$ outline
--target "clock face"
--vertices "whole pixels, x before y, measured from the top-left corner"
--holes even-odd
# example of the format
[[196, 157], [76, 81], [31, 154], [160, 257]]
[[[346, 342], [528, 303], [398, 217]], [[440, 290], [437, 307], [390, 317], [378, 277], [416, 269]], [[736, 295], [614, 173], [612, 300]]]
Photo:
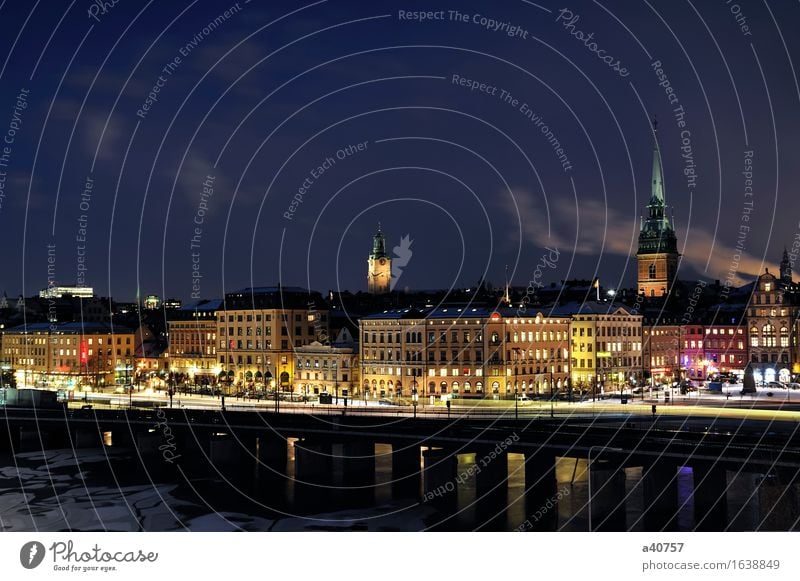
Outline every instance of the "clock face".
[[381, 258], [379, 261], [380, 265], [384, 265], [386, 264], [386, 260], [385, 258]]

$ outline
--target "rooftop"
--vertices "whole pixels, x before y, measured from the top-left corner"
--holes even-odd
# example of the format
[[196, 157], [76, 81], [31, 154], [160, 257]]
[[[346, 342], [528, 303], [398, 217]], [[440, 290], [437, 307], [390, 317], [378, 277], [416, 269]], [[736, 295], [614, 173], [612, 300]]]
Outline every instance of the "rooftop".
[[6, 334], [39, 333], [70, 334], [131, 334], [135, 331], [127, 327], [120, 325], [113, 325], [109, 323], [97, 322], [72, 322], [68, 323], [32, 323], [11, 328], [5, 331]]

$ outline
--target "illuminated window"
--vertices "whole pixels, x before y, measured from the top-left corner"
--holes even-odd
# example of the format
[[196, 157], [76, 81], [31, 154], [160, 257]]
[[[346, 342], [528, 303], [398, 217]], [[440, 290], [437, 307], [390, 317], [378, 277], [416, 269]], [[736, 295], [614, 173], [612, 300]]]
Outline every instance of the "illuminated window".
[[776, 345], [775, 327], [770, 324], [766, 324], [762, 329], [763, 341], [763, 345], [766, 347], [775, 347]]

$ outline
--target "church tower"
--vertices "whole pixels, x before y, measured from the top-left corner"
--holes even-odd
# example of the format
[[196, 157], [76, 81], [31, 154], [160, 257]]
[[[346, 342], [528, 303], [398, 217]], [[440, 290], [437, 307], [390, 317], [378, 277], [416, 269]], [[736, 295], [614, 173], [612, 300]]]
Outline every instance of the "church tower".
[[788, 252], [785, 247], [784, 250], [781, 263], [780, 264], [780, 276], [781, 282], [785, 285], [791, 285], [793, 281], [792, 278], [792, 270], [791, 263]]
[[379, 224], [377, 233], [373, 236], [373, 247], [368, 259], [368, 292], [372, 294], [384, 294], [389, 292], [392, 277], [391, 270], [391, 259], [386, 252], [385, 239]]
[[677, 240], [672, 223], [666, 213], [667, 209], [664, 198], [663, 174], [657, 136], [657, 122], [653, 121], [653, 158], [651, 194], [647, 207], [648, 216], [642, 220], [640, 231], [637, 257], [638, 269], [638, 293], [647, 297], [667, 296], [677, 275], [678, 260]]

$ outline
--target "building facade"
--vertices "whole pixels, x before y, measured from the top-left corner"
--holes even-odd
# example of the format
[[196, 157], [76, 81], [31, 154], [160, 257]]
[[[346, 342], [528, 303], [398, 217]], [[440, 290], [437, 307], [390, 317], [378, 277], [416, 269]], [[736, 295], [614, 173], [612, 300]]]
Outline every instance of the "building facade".
[[65, 296], [69, 296], [79, 298], [90, 299], [94, 297], [94, 292], [92, 287], [79, 286], [51, 286], [41, 290], [38, 297], [48, 299], [61, 298]]
[[389, 398], [403, 398], [416, 397], [425, 401], [446, 398], [512, 398], [516, 395], [554, 395], [568, 387], [570, 366], [569, 353], [570, 317], [539, 312], [522, 312], [512, 309], [489, 310], [481, 308], [450, 306], [423, 310], [392, 310], [360, 320], [361, 384], [364, 397]]
[[600, 303], [584, 303], [577, 308], [571, 316], [570, 329], [570, 346], [572, 366], [572, 381], [574, 388], [595, 393], [614, 393], [630, 387], [643, 384], [642, 345], [643, 338], [642, 315], [634, 314], [620, 306], [609, 312], [608, 305]]
[[704, 326], [705, 339], [704, 344], [705, 359], [708, 363], [706, 371], [710, 374], [722, 373], [732, 374], [741, 379], [749, 360], [748, 351], [747, 327], [743, 324], [713, 324]]
[[[530, 318], [507, 316], [504, 321], [506, 372], [506, 396], [512, 393], [521, 394], [548, 395], [552, 396], [569, 387], [570, 356], [569, 343], [570, 316], [547, 316], [541, 312], [537, 312]], [[491, 387], [494, 394], [497, 386], [492, 379]]]
[[222, 300], [211, 300], [169, 311], [168, 330], [169, 347], [167, 352], [168, 368], [176, 382], [206, 385], [216, 384], [223, 367], [217, 357], [217, 311], [222, 304]]
[[3, 359], [15, 373], [18, 386], [69, 389], [92, 389], [111, 388], [129, 385], [133, 380], [135, 343], [133, 330], [120, 326], [98, 323], [38, 323], [4, 330]]
[[240, 388], [252, 388], [256, 390], [275, 388], [281, 391], [292, 391], [295, 374], [294, 350], [317, 341], [323, 344], [329, 342], [328, 307], [319, 294], [295, 287], [261, 287], [247, 289], [227, 294], [216, 315], [217, 358], [220, 368], [220, 377], [229, 389]]
[[348, 397], [357, 397], [359, 393], [359, 352], [357, 343], [347, 328], [343, 328], [330, 346], [317, 341], [295, 349], [294, 392], [307, 398], [324, 393], [333, 395], [336, 399]]
[[795, 368], [797, 360], [797, 309], [787, 297], [781, 280], [767, 270], [759, 276], [755, 284], [747, 311], [747, 323], [749, 347], [749, 360], [754, 372], [756, 383], [775, 381], [788, 382], [800, 370]]
[[681, 326], [681, 337], [682, 347], [680, 359], [681, 359], [681, 378], [695, 381], [705, 381], [709, 364], [706, 359], [705, 348], [705, 341], [704, 326], [697, 324], [686, 324]]
[[680, 359], [681, 345], [681, 326], [676, 324], [667, 325], [653, 325], [644, 328], [643, 354], [646, 378], [650, 376], [654, 385], [670, 385], [674, 382], [679, 380], [681, 365]]
[[425, 388], [427, 384], [424, 380], [428, 367], [435, 364], [435, 353], [426, 351], [427, 335], [425, 313], [409, 309], [388, 311], [359, 320], [359, 358], [361, 370], [361, 395], [364, 399], [379, 398], [410, 397], [415, 389], [420, 393], [435, 393]]

